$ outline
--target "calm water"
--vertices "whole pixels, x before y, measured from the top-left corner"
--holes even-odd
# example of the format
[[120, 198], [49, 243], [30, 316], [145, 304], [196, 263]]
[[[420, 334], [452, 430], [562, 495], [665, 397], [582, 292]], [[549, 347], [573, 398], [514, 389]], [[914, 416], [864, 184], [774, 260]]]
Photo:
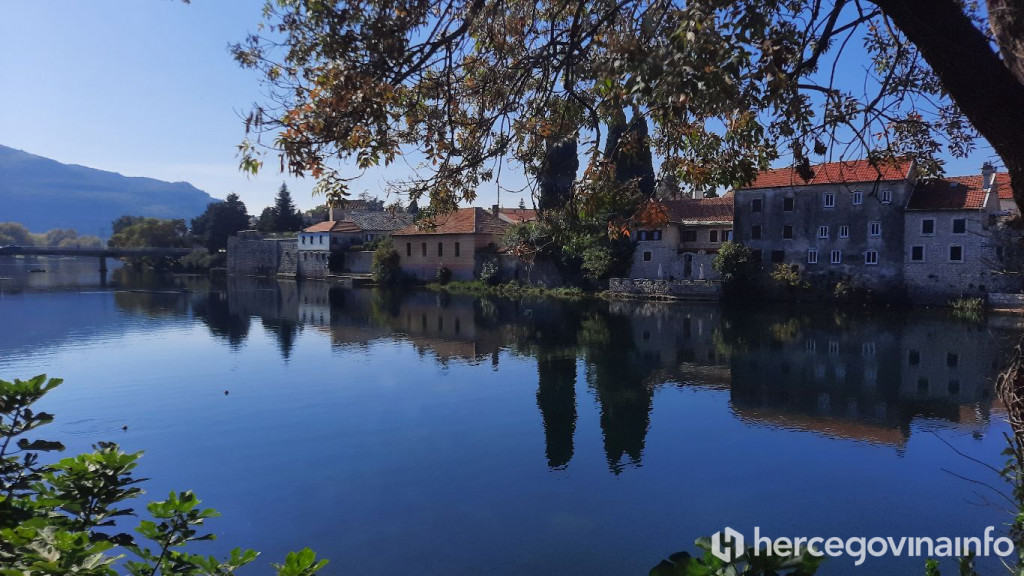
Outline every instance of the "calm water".
[[[225, 515], [210, 525], [220, 538], [207, 549], [218, 552], [240, 544], [263, 551], [256, 574], [291, 550], [307, 545], [331, 560], [328, 574], [644, 574], [662, 558], [727, 525], [751, 535], [754, 525], [775, 536], [974, 536], [1009, 519], [992, 495], [953, 474], [998, 483], [985, 469], [949, 448], [1000, 466], [1005, 426], [991, 384], [1009, 342], [1019, 336], [1011, 318], [991, 318], [985, 326], [957, 322], [941, 312], [879, 313], [817, 309], [740, 309], [676, 304], [479, 300], [420, 292], [398, 297], [368, 290], [343, 290], [323, 283], [153, 276], [116, 270], [102, 287], [93, 262], [43, 261], [43, 266], [7, 261], [0, 270], [0, 379], [47, 373], [67, 381], [44, 405], [59, 417], [49, 432], [77, 451], [103, 439], [146, 452], [141, 469], [151, 498], [189, 487]], [[887, 558], [855, 568], [848, 558], [829, 560], [822, 574], [922, 574], [924, 560]]]

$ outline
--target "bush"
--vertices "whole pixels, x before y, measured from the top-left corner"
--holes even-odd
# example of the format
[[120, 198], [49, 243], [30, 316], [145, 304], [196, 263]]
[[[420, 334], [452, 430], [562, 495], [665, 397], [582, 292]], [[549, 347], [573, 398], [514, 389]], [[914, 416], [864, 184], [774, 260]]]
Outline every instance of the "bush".
[[226, 263], [226, 253], [218, 252], [211, 254], [205, 249], [200, 248], [194, 250], [180, 260], [181, 267], [184, 271], [193, 272], [205, 271], [215, 267], [223, 267]]
[[435, 279], [438, 284], [442, 285], [446, 285], [451, 281], [452, 277], [452, 272], [449, 268], [442, 264], [437, 270], [435, 275]]
[[983, 320], [984, 302], [981, 298], [959, 298], [951, 302], [954, 316], [961, 320], [974, 321], [974, 322]]
[[781, 287], [791, 291], [798, 289], [804, 289], [809, 288], [810, 284], [802, 279], [797, 265], [789, 265], [782, 263], [777, 263], [771, 273], [771, 277], [774, 282]]
[[752, 259], [751, 251], [744, 245], [731, 241], [723, 244], [712, 261], [712, 267], [720, 276], [725, 294], [731, 297], [740, 296], [751, 291], [755, 275], [755, 263]]
[[479, 280], [488, 285], [493, 286], [499, 283], [500, 279], [499, 268], [497, 260], [492, 258], [484, 261], [481, 266], [479, 274]]
[[399, 283], [402, 277], [400, 265], [400, 257], [397, 251], [393, 248], [393, 244], [389, 236], [385, 241], [382, 241], [373, 254], [371, 269], [371, 273], [374, 281], [379, 284], [386, 285], [393, 285]]

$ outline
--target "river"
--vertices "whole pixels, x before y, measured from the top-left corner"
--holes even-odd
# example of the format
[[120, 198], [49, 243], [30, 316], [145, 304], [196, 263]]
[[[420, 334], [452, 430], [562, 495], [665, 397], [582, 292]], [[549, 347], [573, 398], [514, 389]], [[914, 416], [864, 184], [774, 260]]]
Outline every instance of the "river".
[[[140, 469], [149, 499], [163, 498], [169, 490], [191, 489], [224, 515], [209, 524], [219, 539], [197, 548], [217, 553], [239, 545], [263, 551], [254, 574], [264, 573], [289, 550], [309, 546], [331, 561], [326, 574], [517, 574], [642, 575], [665, 557], [724, 527], [776, 536], [980, 536], [989, 524], [1002, 534], [1010, 517], [993, 492], [964, 478], [1001, 485], [995, 475], [966, 456], [1001, 467], [1006, 425], [992, 386], [1000, 364], [1020, 333], [1016, 318], [993, 316], [982, 322], [961, 322], [944, 311], [872, 311], [770, 305], [749, 307], [635, 302], [476, 299], [422, 291], [403, 294], [344, 289], [322, 282], [154, 275], [116, 268], [102, 284], [92, 261], [0, 261], [0, 379], [46, 374], [66, 379], [41, 407], [58, 416], [43, 437], [65, 441], [71, 454], [105, 439], [145, 453]], [[924, 559], [888, 556], [856, 568], [848, 557], [828, 559], [820, 574], [923, 574]], [[979, 564], [994, 574], [998, 563], [990, 557]]]

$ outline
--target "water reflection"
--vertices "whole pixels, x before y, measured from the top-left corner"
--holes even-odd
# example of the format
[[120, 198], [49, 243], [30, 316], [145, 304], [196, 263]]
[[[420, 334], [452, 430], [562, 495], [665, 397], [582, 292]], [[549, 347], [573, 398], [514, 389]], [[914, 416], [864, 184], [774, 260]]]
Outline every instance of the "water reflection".
[[615, 474], [642, 464], [656, 391], [661, 386], [696, 387], [728, 391], [734, 416], [749, 424], [806, 431], [825, 436], [904, 448], [915, 420], [977, 432], [988, 422], [993, 406], [992, 382], [1013, 331], [990, 326], [958, 323], [941, 313], [877, 314], [818, 311], [722, 309], [717, 306], [599, 301], [573, 304], [559, 302], [477, 299], [426, 292], [399, 294], [373, 290], [347, 290], [321, 282], [296, 282], [230, 278], [220, 286], [192, 285], [186, 295], [117, 293], [116, 304], [130, 314], [193, 314], [234, 350], [243, 346], [250, 333], [250, 321], [258, 318], [265, 331], [276, 338], [281, 356], [287, 361], [303, 328], [327, 334], [331, 346], [341, 349], [365, 347], [378, 340], [405, 342], [444, 367], [452, 362], [498, 365], [501, 350], [536, 361], [536, 403], [544, 429], [547, 467], [560, 470], [572, 465], [578, 418], [577, 407], [580, 386], [590, 388], [599, 406], [599, 422], [608, 469]]

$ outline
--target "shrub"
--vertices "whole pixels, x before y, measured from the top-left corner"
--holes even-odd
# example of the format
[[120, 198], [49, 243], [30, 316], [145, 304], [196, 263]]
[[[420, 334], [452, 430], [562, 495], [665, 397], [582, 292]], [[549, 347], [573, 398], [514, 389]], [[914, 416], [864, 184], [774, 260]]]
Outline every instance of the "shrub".
[[445, 285], [451, 281], [452, 277], [452, 271], [442, 263], [438, 268], [435, 275], [435, 279], [438, 284]]
[[499, 283], [500, 279], [498, 261], [492, 258], [484, 261], [481, 266], [479, 274], [479, 279], [486, 284], [493, 286]]
[[725, 293], [731, 296], [737, 296], [750, 290], [754, 279], [755, 265], [752, 259], [751, 251], [745, 245], [730, 241], [723, 244], [712, 261], [712, 269], [719, 273]]
[[981, 298], [959, 298], [951, 302], [954, 316], [961, 320], [974, 321], [979, 321], [983, 320], [984, 302]]
[[374, 281], [379, 284], [386, 285], [393, 285], [398, 283], [401, 279], [400, 257], [397, 251], [393, 247], [393, 243], [389, 237], [384, 241], [382, 241], [373, 254], [371, 269], [371, 273]]
[[802, 289], [809, 288], [809, 283], [802, 279], [800, 273], [798, 266], [781, 263], [777, 263], [771, 273], [772, 280], [778, 285], [789, 290]]

